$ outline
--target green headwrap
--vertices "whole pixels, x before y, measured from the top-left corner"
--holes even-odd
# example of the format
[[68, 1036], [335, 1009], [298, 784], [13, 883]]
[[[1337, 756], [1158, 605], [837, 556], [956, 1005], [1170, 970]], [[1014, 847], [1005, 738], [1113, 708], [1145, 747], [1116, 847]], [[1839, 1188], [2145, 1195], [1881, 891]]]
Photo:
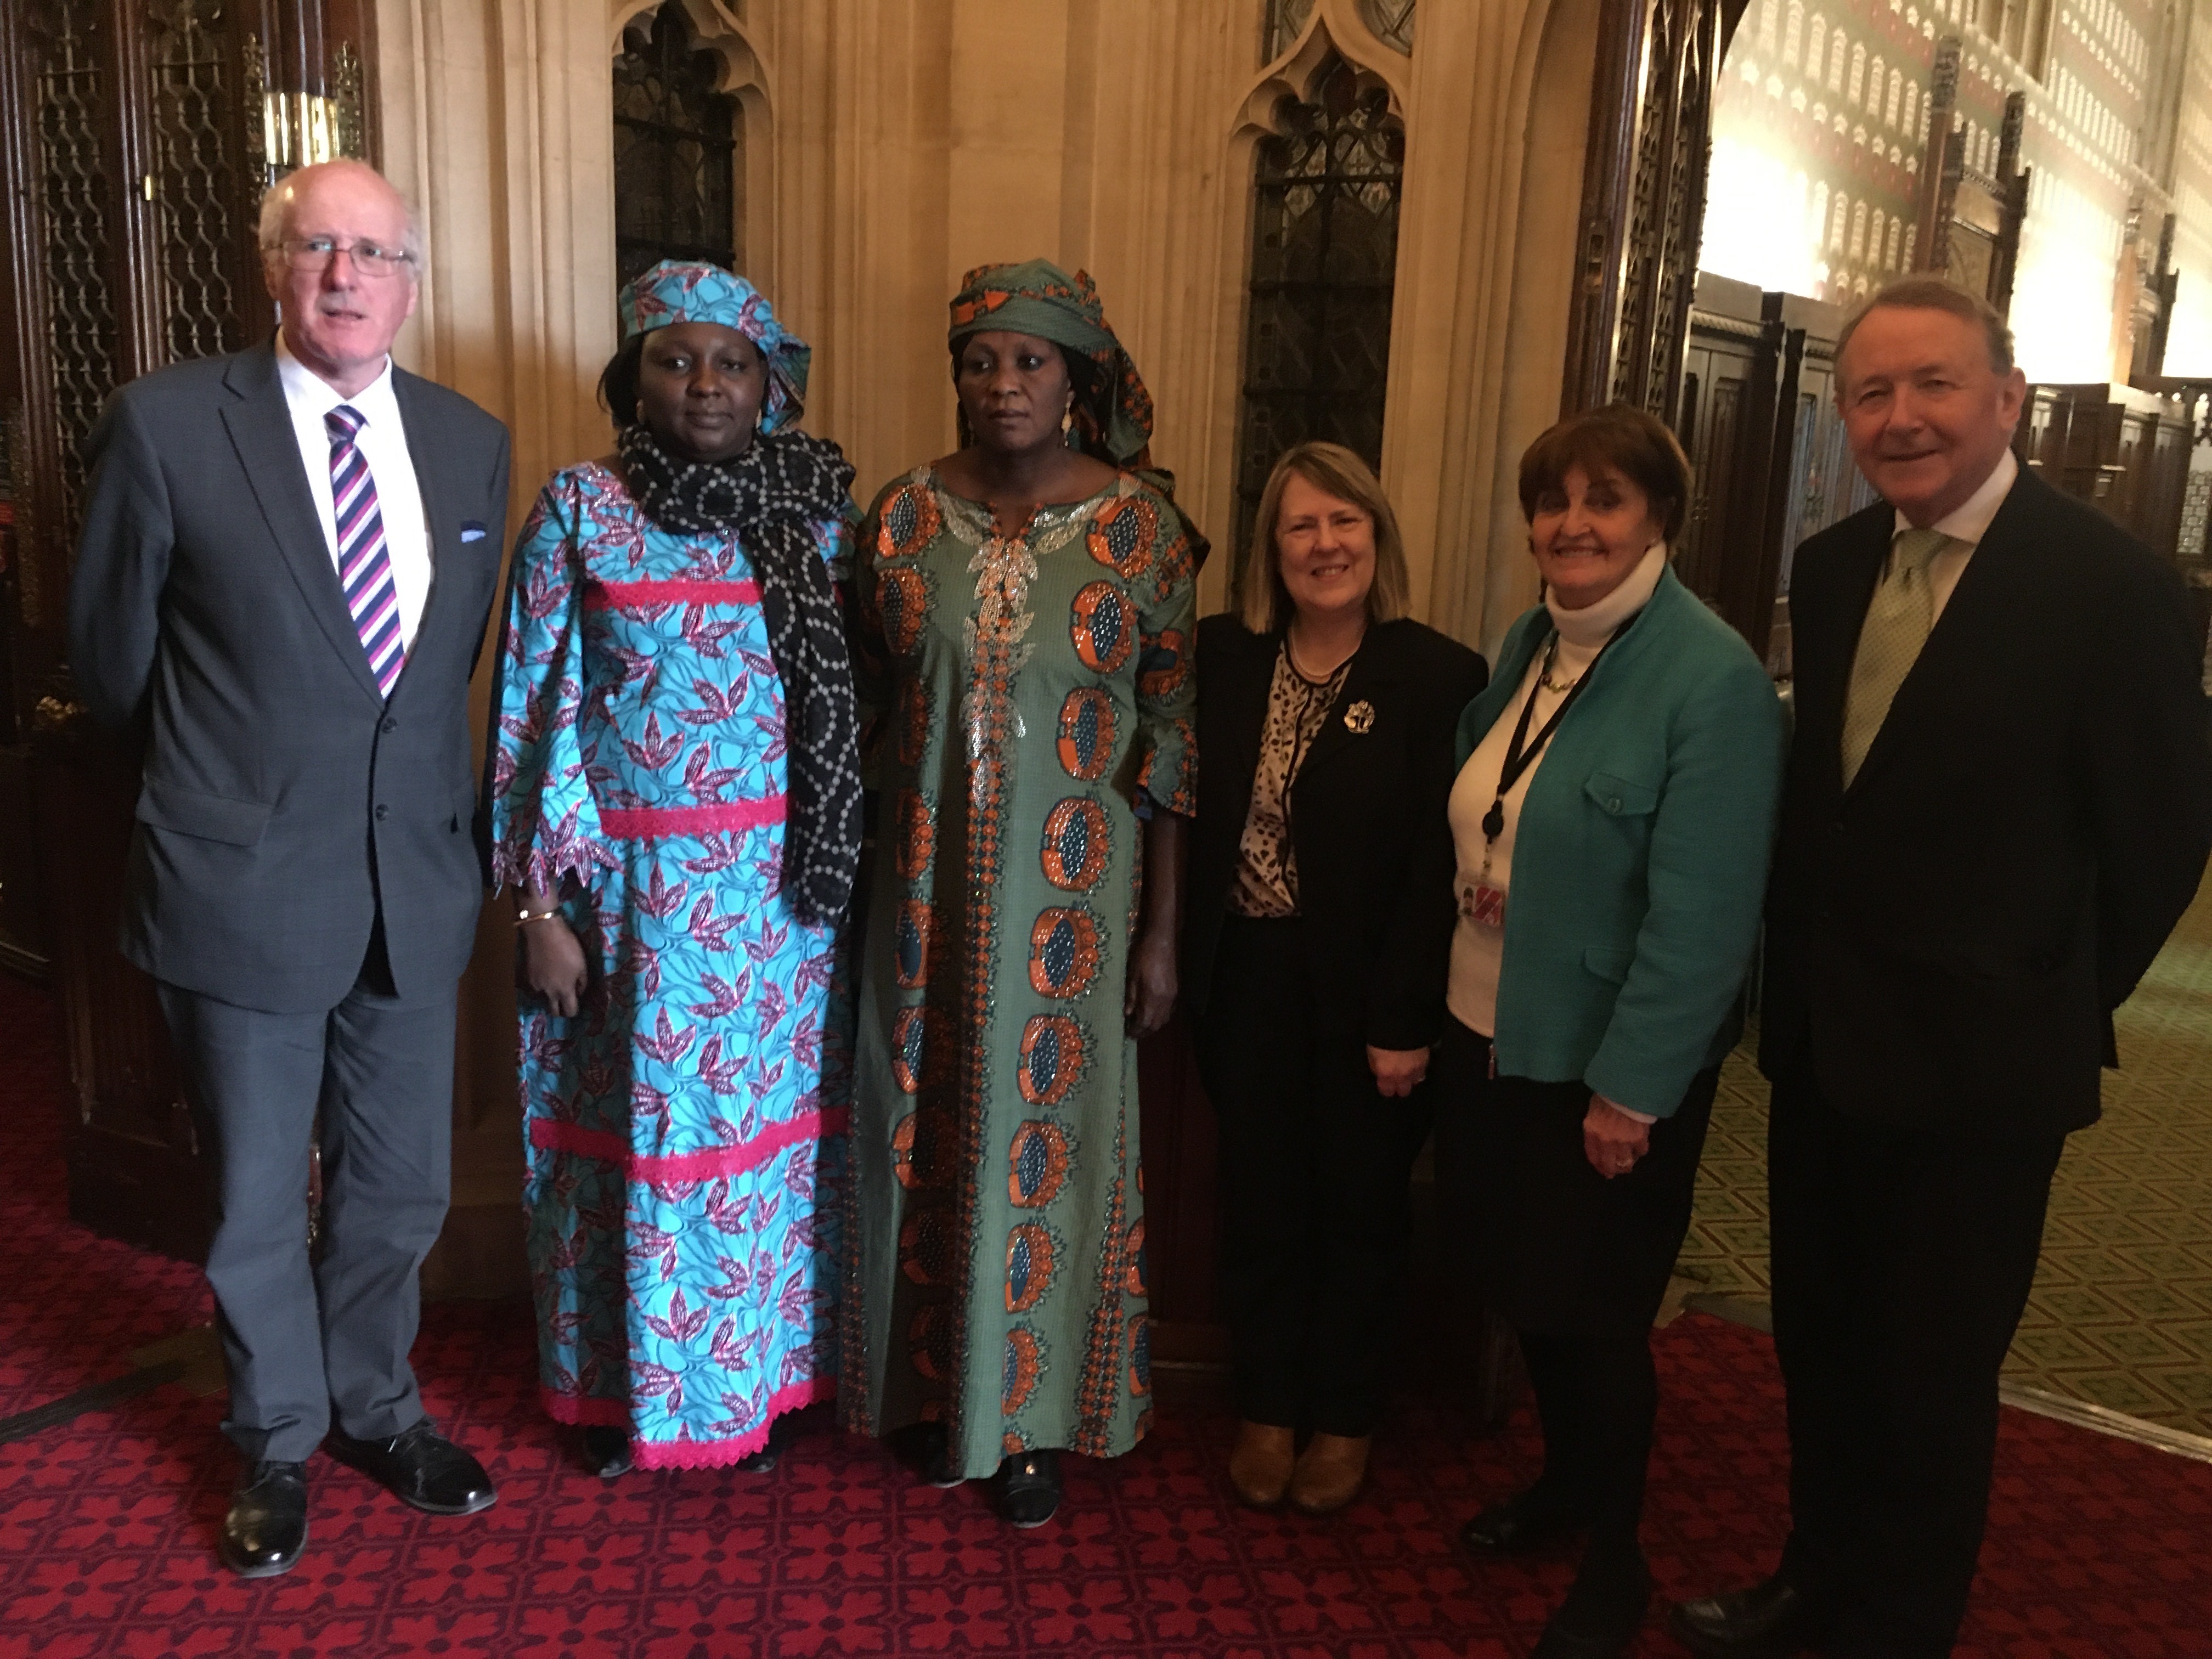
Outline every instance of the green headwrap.
[[1152, 401], [1132, 360], [1107, 324], [1092, 279], [1082, 270], [1070, 275], [1044, 259], [980, 267], [968, 272], [951, 303], [949, 344], [955, 354], [967, 336], [987, 330], [1006, 331], [1048, 339], [1093, 364], [1087, 395], [1079, 396], [1073, 410], [1075, 441], [1085, 453], [1119, 468], [1140, 471], [1147, 467], [1153, 415]]

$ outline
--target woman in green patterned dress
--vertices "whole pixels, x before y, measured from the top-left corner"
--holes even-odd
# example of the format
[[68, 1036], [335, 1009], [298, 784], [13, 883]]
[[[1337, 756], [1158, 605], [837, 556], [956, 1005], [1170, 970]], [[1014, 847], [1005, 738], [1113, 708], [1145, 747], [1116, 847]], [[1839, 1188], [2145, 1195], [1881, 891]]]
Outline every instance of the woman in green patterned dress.
[[1016, 1525], [1040, 1525], [1057, 1507], [1059, 1449], [1104, 1458], [1128, 1450], [1148, 1426], [1150, 1399], [1135, 1040], [1164, 1024], [1174, 1002], [1182, 817], [1193, 810], [1194, 568], [1205, 544], [1173, 508], [1164, 475], [1145, 473], [1152, 404], [1085, 276], [1036, 261], [971, 271], [953, 303], [950, 342], [963, 447], [893, 482], [878, 495], [859, 539], [857, 671], [880, 719], [874, 760], [883, 817], [869, 906], [852, 1143], [841, 1391], [848, 1425], [877, 1436], [920, 1424], [929, 1478], [943, 1486], [997, 1474], [1000, 1509]]

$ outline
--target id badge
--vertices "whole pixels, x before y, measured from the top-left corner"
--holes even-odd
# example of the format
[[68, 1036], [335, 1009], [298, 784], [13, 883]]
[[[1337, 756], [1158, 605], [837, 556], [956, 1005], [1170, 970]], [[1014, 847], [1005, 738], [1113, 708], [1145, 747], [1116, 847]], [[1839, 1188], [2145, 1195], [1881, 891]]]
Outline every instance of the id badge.
[[1478, 880], [1461, 890], [1460, 909], [1462, 916], [1478, 926], [1501, 929], [1504, 921], [1505, 891], [1485, 880]]

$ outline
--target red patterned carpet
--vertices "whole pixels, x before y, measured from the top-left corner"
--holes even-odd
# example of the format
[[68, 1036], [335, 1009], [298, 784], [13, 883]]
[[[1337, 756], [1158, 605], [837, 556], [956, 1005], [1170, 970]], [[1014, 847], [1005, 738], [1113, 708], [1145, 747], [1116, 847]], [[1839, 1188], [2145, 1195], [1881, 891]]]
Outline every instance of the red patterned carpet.
[[[211, 1553], [234, 1465], [216, 1432], [221, 1403], [168, 1386], [0, 1449], [0, 1656], [289, 1655], [659, 1656], [975, 1654], [1182, 1656], [1520, 1656], [1565, 1583], [1567, 1563], [1474, 1564], [1450, 1540], [1462, 1517], [1534, 1470], [1528, 1414], [1498, 1441], [1472, 1443], [1452, 1413], [1413, 1403], [1386, 1435], [1370, 1492], [1351, 1513], [1327, 1523], [1251, 1515], [1233, 1506], [1220, 1469], [1234, 1424], [1211, 1398], [1166, 1399], [1154, 1435], [1116, 1467], [1072, 1459], [1061, 1517], [1035, 1533], [1005, 1528], [977, 1490], [918, 1486], [885, 1450], [831, 1431], [819, 1411], [775, 1474], [656, 1472], [605, 1486], [580, 1471], [534, 1404], [527, 1310], [453, 1304], [431, 1310], [416, 1359], [434, 1411], [486, 1460], [501, 1486], [498, 1507], [469, 1521], [441, 1521], [401, 1508], [352, 1471], [318, 1461], [310, 1554], [289, 1577], [246, 1585], [219, 1570]], [[1960, 1653], [2009, 1659], [2180, 1659], [2212, 1651], [2212, 1468], [2008, 1412], [1984, 1574]], [[0, 1416], [130, 1370], [129, 1352], [208, 1316], [193, 1272], [94, 1238], [65, 1221], [58, 1128], [64, 1092], [48, 1000], [0, 975]], [[1765, 1338], [1693, 1315], [1659, 1334], [1665, 1402], [1647, 1537], [1661, 1584], [1678, 1595], [1746, 1580], [1765, 1569], [1781, 1524], [1784, 1465], [1778, 1384]], [[1654, 1620], [1638, 1654], [1680, 1655]]]

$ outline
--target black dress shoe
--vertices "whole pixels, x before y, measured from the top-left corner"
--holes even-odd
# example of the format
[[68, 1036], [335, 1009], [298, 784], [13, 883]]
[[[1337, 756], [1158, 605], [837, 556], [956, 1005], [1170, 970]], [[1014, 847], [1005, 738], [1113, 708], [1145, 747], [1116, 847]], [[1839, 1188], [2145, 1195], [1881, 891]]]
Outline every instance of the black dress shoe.
[[1548, 1501], [1534, 1489], [1485, 1509], [1462, 1527], [1458, 1536], [1462, 1546], [1474, 1553], [1501, 1556], [1526, 1553], [1547, 1548], [1571, 1539], [1585, 1523], [1575, 1511]]
[[298, 1560], [307, 1539], [307, 1492], [303, 1463], [265, 1461], [249, 1466], [235, 1491], [225, 1520], [219, 1548], [222, 1563], [240, 1577], [253, 1578], [271, 1577], [288, 1571]]
[[585, 1462], [599, 1479], [611, 1480], [631, 1471], [634, 1466], [634, 1455], [629, 1433], [614, 1425], [586, 1425], [581, 1431]]
[[440, 1435], [427, 1417], [391, 1439], [358, 1440], [332, 1430], [325, 1444], [334, 1457], [366, 1473], [409, 1504], [430, 1513], [452, 1516], [472, 1514], [490, 1507], [496, 1495], [489, 1476], [476, 1459]]
[[1668, 1626], [1676, 1638], [1694, 1652], [1715, 1659], [1779, 1659], [1807, 1650], [1820, 1634], [1811, 1607], [1798, 1589], [1778, 1574], [1753, 1587], [1714, 1597], [1680, 1602], [1672, 1611]]
[[1040, 1526], [1050, 1520], [1060, 1501], [1061, 1489], [1056, 1452], [1048, 1449], [1030, 1451], [1005, 1459], [1000, 1470], [1001, 1512], [1012, 1526], [1026, 1528]]

